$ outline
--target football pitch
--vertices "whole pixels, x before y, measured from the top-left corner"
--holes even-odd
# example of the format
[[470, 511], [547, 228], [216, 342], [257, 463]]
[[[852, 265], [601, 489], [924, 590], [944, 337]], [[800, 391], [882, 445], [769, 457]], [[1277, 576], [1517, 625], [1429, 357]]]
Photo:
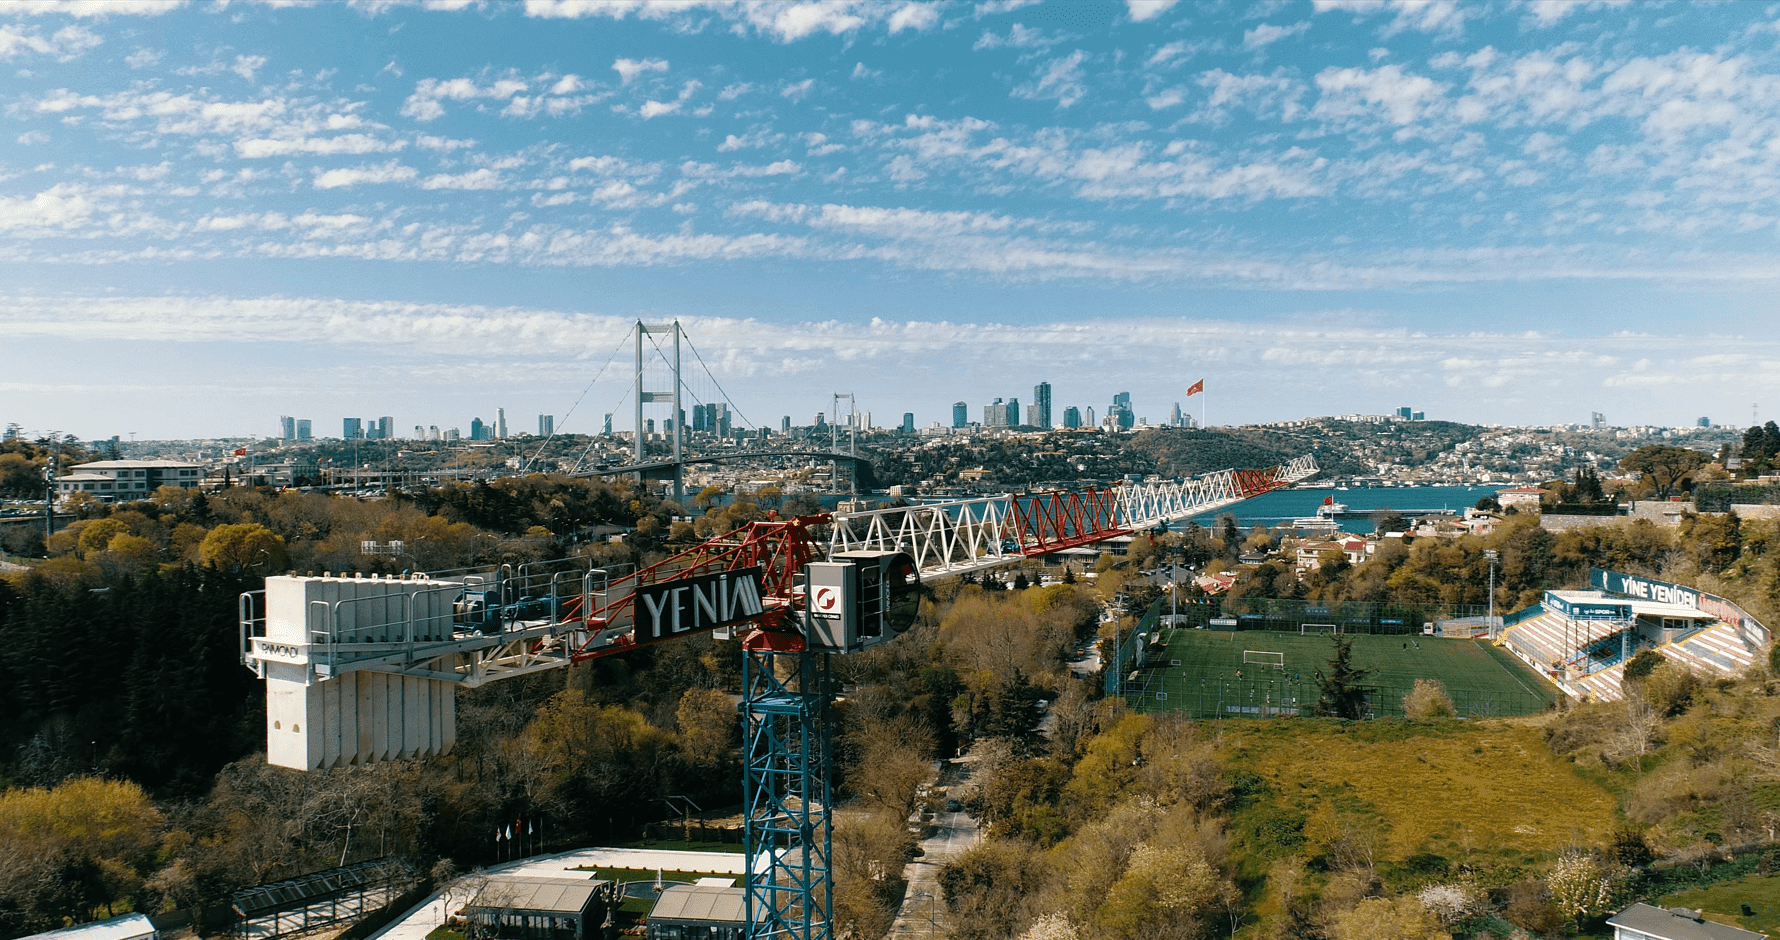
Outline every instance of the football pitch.
[[[1265, 631], [1211, 631], [1195, 629], [1163, 629], [1163, 649], [1149, 653], [1141, 669], [1125, 664], [1124, 695], [1131, 706], [1149, 711], [1187, 711], [1196, 717], [1290, 715], [1310, 715], [1319, 695], [1318, 678], [1334, 653], [1330, 635]], [[1555, 700], [1555, 689], [1506, 652], [1492, 647], [1486, 641], [1418, 636], [1352, 635], [1352, 663], [1369, 672], [1362, 683], [1375, 690], [1367, 697], [1374, 717], [1401, 716], [1403, 698], [1418, 679], [1433, 679], [1443, 683], [1460, 716], [1479, 717], [1528, 714], [1540, 711]]]

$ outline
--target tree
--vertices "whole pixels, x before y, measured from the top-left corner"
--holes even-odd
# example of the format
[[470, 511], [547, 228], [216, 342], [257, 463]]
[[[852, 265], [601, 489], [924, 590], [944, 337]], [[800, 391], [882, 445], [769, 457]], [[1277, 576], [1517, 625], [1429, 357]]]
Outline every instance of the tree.
[[1431, 679], [1416, 679], [1412, 690], [1403, 697], [1403, 705], [1405, 716], [1412, 719], [1450, 718], [1456, 716], [1456, 710], [1442, 683]]
[[1658, 499], [1665, 499], [1672, 495], [1688, 476], [1708, 463], [1707, 455], [1688, 448], [1660, 445], [1650, 445], [1636, 450], [1619, 461], [1618, 468], [1623, 471], [1640, 473], [1644, 481], [1654, 489]]
[[1375, 535], [1382, 536], [1390, 532], [1403, 532], [1408, 530], [1408, 522], [1401, 513], [1388, 507], [1382, 507], [1370, 513]]
[[1355, 908], [1335, 918], [1330, 935], [1335, 940], [1450, 940], [1450, 934], [1441, 927], [1437, 917], [1429, 911], [1414, 897], [1382, 898], [1363, 899]]
[[1366, 695], [1373, 690], [1360, 684], [1372, 671], [1355, 667], [1351, 661], [1351, 639], [1342, 634], [1332, 637], [1334, 645], [1332, 657], [1323, 676], [1318, 682], [1321, 694], [1315, 710], [1318, 716], [1357, 719], [1364, 717], [1366, 706]]
[[199, 545], [199, 558], [204, 564], [214, 567], [236, 570], [250, 568], [270, 572], [284, 569], [288, 565], [284, 539], [258, 523], [221, 524], [207, 534]]

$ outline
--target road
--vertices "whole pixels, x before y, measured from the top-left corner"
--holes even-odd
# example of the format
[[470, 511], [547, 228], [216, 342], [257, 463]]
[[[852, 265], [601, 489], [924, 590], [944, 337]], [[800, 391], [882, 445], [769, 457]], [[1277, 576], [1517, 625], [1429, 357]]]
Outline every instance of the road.
[[[946, 909], [938, 884], [939, 871], [949, 862], [975, 845], [981, 836], [976, 820], [966, 813], [942, 811], [935, 813], [930, 829], [931, 834], [920, 842], [924, 854], [905, 866], [903, 878], [907, 885], [901, 909], [889, 935], [890, 940], [929, 940], [947, 935], [949, 928]], [[943, 768], [938, 784], [955, 793], [968, 778], [970, 767], [949, 761]]]

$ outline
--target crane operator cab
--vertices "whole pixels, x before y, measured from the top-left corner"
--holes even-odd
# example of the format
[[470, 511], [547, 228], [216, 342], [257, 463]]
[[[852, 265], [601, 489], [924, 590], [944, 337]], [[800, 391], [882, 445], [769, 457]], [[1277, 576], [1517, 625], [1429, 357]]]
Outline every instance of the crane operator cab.
[[812, 650], [842, 653], [861, 652], [898, 637], [913, 625], [918, 615], [921, 579], [913, 559], [904, 552], [855, 551], [834, 554], [828, 562], [814, 562], [807, 565], [807, 640]]

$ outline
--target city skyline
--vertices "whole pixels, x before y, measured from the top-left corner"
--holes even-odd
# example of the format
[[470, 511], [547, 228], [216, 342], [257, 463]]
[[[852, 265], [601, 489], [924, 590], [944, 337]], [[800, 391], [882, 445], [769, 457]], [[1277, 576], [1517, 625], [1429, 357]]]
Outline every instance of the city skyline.
[[681, 320], [745, 427], [827, 409], [835, 387], [855, 391], [860, 410], [943, 422], [951, 402], [1019, 398], [1043, 375], [1060, 402], [1105, 413], [1108, 390], [1130, 390], [1138, 417], [1162, 423], [1188, 383], [1204, 378], [1211, 426], [1297, 419], [1319, 411], [1381, 413], [1408, 399], [1431, 416], [1482, 424], [1584, 423], [1597, 411], [1625, 424], [1747, 423], [1780, 386], [1780, 250], [1780, 28], [1762, 5], [1287, 3], [1208, 8], [1157, 0], [1105, 3], [593, 4], [564, 0], [251, 6], [148, 1], [0, 5], [8, 143], [0, 162], [0, 343], [5, 420], [97, 438], [133, 432], [165, 438], [265, 434], [265, 414], [353, 415], [469, 414], [498, 398], [520, 415], [555, 414], [558, 432], [597, 432], [605, 413], [625, 414], [624, 343], [633, 322]]

